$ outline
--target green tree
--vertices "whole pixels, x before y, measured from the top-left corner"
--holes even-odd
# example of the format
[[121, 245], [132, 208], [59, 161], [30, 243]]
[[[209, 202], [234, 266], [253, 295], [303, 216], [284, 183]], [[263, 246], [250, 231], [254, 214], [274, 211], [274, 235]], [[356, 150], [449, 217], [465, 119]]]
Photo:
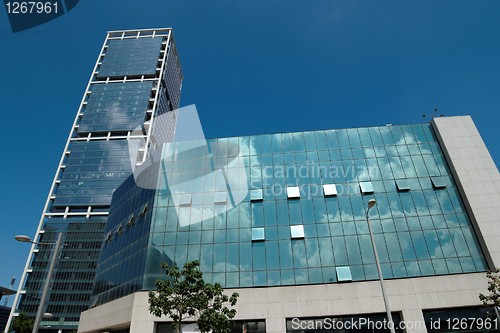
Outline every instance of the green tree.
[[230, 296], [225, 295], [220, 284], [217, 283], [213, 285], [207, 284], [205, 291], [207, 294], [209, 302], [208, 307], [201, 312], [197, 321], [198, 326], [201, 332], [205, 332], [230, 333], [234, 325], [233, 319], [236, 314], [236, 310], [228, 307], [224, 304], [229, 303], [232, 308], [237, 303], [238, 293], [234, 293]]
[[156, 280], [157, 291], [149, 291], [149, 312], [160, 318], [163, 315], [169, 316], [173, 321], [173, 326], [176, 332], [180, 333], [182, 324], [186, 319], [198, 317], [197, 323], [201, 332], [211, 332], [223, 333], [230, 332], [233, 324], [231, 320], [236, 314], [236, 310], [228, 308], [225, 304], [229, 302], [231, 307], [235, 305], [238, 297], [238, 293], [233, 293], [230, 297], [224, 294], [221, 285], [217, 283], [213, 285], [204, 281], [202, 272], [199, 269], [199, 261], [193, 261], [185, 264], [182, 270], [175, 266], [170, 266], [165, 263], [161, 264], [166, 274], [166, 280]]
[[500, 307], [500, 269], [496, 268], [495, 270], [489, 271], [486, 275], [488, 279], [488, 288], [489, 294], [485, 295], [480, 292], [479, 298], [483, 303], [485, 307]]
[[23, 333], [31, 333], [33, 329], [34, 321], [32, 318], [28, 317], [26, 313], [22, 312], [20, 314], [12, 319], [11, 327], [10, 328], [10, 332]]

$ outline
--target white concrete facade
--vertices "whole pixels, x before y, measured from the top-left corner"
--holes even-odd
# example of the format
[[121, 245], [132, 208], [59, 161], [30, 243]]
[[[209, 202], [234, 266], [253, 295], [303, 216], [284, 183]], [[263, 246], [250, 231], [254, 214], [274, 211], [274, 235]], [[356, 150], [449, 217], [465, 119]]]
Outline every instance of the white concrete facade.
[[474, 227], [487, 261], [490, 268], [500, 267], [500, 175], [496, 166], [475, 125], [470, 116], [457, 116], [453, 117], [434, 118], [432, 124], [458, 187], [471, 221]]
[[[236, 307], [237, 313], [236, 319], [266, 319], [266, 330], [271, 333], [286, 332], [285, 319], [297, 317], [324, 317], [376, 313], [385, 313], [379, 281], [370, 281], [344, 284], [332, 284], [263, 288], [229, 289], [225, 291], [229, 294], [235, 291], [241, 293]], [[429, 309], [481, 305], [478, 296], [480, 292], [485, 292], [487, 282], [484, 273], [476, 273], [446, 276], [415, 278], [386, 281], [387, 291], [392, 312], [402, 312], [403, 320], [409, 325], [422, 326], [407, 329], [408, 333], [426, 332], [422, 310]], [[156, 322], [169, 320], [165, 318], [156, 318], [148, 312], [148, 292], [138, 292], [82, 313], [78, 332], [103, 332], [114, 329], [130, 327], [130, 333], [154, 332]]]
[[[500, 266], [500, 177], [497, 169], [473, 122], [469, 116], [432, 119], [432, 124], [452, 172], [490, 267]], [[297, 317], [331, 317], [385, 312], [379, 281], [360, 282], [280, 287], [233, 289], [226, 290], [227, 294], [237, 291], [241, 295], [236, 307], [238, 320], [266, 319], [266, 332], [277, 333], [286, 332], [286, 319]], [[482, 305], [477, 295], [486, 292], [487, 280], [484, 273], [471, 273], [454, 275], [400, 279], [385, 281], [391, 310], [402, 314], [402, 320], [408, 325], [405, 332], [412, 333], [426, 332], [422, 310]], [[149, 313], [147, 292], [138, 292], [82, 313], [78, 332], [84, 333], [109, 331], [115, 329], [130, 327], [130, 333], [155, 332], [155, 322], [168, 321], [168, 318], [156, 318]]]

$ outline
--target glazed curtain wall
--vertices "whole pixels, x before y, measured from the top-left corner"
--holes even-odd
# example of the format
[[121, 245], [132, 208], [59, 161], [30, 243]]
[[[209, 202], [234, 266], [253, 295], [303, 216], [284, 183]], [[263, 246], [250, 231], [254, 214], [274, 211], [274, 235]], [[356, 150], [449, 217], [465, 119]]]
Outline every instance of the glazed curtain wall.
[[[233, 208], [222, 209], [213, 197], [226, 186], [204, 169], [208, 165], [230, 163], [226, 160], [203, 162], [197, 154], [183, 154], [179, 156], [165, 156], [163, 169], [169, 182], [190, 184], [173, 192], [167, 187], [157, 191], [147, 255], [159, 254], [181, 266], [188, 260], [199, 259], [206, 279], [230, 287], [277, 286], [336, 282], [342, 280], [363, 281], [377, 279], [377, 273], [365, 216], [368, 200], [375, 198], [378, 204], [369, 212], [385, 279], [485, 271], [486, 264], [441, 150], [428, 124], [290, 133], [210, 140], [208, 144], [229, 143], [236, 144], [245, 167], [225, 168], [227, 179], [241, 179], [244, 173], [247, 183], [232, 188], [237, 194], [246, 193], [245, 199]], [[154, 281], [162, 276], [156, 270], [146, 271], [145, 288], [154, 288]], [[334, 184], [338, 195], [325, 195], [324, 184]], [[174, 199], [184, 191], [190, 194], [189, 201], [180, 204]], [[298, 187], [300, 198], [291, 198], [288, 187]], [[193, 222], [182, 228], [179, 218], [189, 217]], [[299, 236], [292, 234], [291, 226], [298, 226]], [[214, 217], [203, 218], [215, 212], [221, 212]], [[254, 191], [246, 192], [245, 186]], [[252, 199], [250, 193], [258, 195]]]

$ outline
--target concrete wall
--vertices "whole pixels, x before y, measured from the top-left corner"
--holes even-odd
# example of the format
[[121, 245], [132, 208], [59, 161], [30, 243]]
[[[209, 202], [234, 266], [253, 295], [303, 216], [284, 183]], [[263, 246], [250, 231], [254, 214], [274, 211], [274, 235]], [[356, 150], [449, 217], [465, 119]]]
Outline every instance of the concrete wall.
[[[276, 333], [286, 331], [285, 318], [314, 316], [325, 317], [385, 312], [380, 286], [378, 281], [352, 283], [263, 288], [227, 289], [228, 294], [236, 291], [241, 294], [236, 308], [238, 313], [236, 319], [266, 319], [267, 332]], [[486, 290], [487, 284], [485, 273], [476, 273], [446, 276], [414, 278], [385, 281], [392, 311], [401, 311], [406, 322], [423, 322], [422, 310], [449, 307], [481, 305], [477, 294]], [[103, 332], [109, 329], [130, 325], [130, 333], [154, 332], [154, 321], [167, 321], [167, 318], [156, 318], [150, 314], [148, 309], [147, 292], [138, 292], [82, 313], [78, 332]], [[425, 327], [406, 330], [409, 333], [426, 332]]]
[[456, 182], [470, 218], [480, 242], [490, 268], [500, 267], [500, 174], [477, 129], [470, 116], [459, 116], [455, 117], [448, 117], [434, 118], [432, 124]]

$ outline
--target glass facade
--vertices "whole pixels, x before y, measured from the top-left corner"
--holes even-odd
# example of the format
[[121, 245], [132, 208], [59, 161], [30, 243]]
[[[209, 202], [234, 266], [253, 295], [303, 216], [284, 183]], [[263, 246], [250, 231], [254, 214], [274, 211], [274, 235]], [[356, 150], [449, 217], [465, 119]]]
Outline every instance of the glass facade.
[[53, 201], [53, 207], [60, 207], [73, 206], [86, 207], [95, 205], [102, 206], [109, 206], [113, 192], [132, 172], [127, 140], [97, 140], [93, 141], [76, 141], [71, 144], [70, 149], [70, 154], [66, 161], [64, 171], [61, 175], [55, 198]]
[[[46, 311], [64, 318], [70, 318], [87, 309], [92, 295], [92, 286], [102, 241], [102, 235], [106, 222], [106, 216], [93, 216], [88, 218], [84, 217], [51, 217], [46, 219], [42, 240], [47, 243], [55, 242], [59, 232], [64, 232], [64, 245], [61, 250], [57, 270], [54, 275], [48, 306]], [[46, 280], [46, 271], [50, 263], [52, 252], [52, 245], [39, 245], [38, 251], [35, 255], [32, 265], [33, 271], [30, 275], [25, 285], [26, 294], [22, 304], [22, 309], [28, 313], [36, 313], [40, 302], [38, 295]], [[62, 322], [63, 328], [70, 329], [73, 323]]]
[[145, 267], [155, 268], [159, 274], [161, 262], [169, 261], [159, 253], [146, 256], [146, 251], [149, 237], [151, 216], [155, 191], [137, 187], [133, 176], [131, 176], [114, 192], [112, 206], [105, 230], [104, 236], [105, 240], [97, 273], [98, 278], [95, 287], [95, 294], [100, 294], [100, 297], [95, 299], [95, 304], [100, 304], [103, 299], [115, 299], [142, 289], [142, 280]]
[[[109, 244], [116, 244], [115, 235], [107, 235], [105, 229], [113, 193], [132, 173], [137, 152], [131, 150], [131, 135], [147, 143], [149, 125], [153, 117], [172, 111], [178, 107], [182, 76], [171, 29], [160, 29], [153, 32], [148, 30], [129, 32], [109, 32], [81, 106], [48, 200], [47, 210], [43, 214], [38, 241], [45, 243], [55, 242], [58, 232], [63, 232], [62, 247], [51, 283], [51, 290], [46, 311], [54, 314], [51, 319], [46, 318], [41, 322], [56, 332], [60, 329], [72, 331], [77, 328], [80, 313], [91, 306], [97, 265], [105, 236]], [[41, 291], [46, 278], [53, 245], [40, 245], [30, 256], [30, 266], [23, 284], [25, 292], [20, 299], [17, 311], [23, 311], [34, 317], [40, 302]], [[142, 231], [142, 220], [144, 216], [150, 216], [152, 211], [141, 205], [142, 210], [134, 220], [127, 221], [134, 226], [134, 241], [141, 243], [140, 233], [147, 234], [149, 228]], [[125, 222], [120, 233], [121, 240], [127, 238], [130, 232]], [[119, 269], [114, 268], [113, 273], [118, 274]], [[171, 64], [169, 70], [167, 75], [167, 64]], [[138, 200], [148, 201], [141, 196]]]
[[145, 82], [132, 82], [120, 83], [98, 84], [93, 87], [85, 111], [80, 122], [78, 132], [81, 133], [96, 132], [123, 131], [131, 131], [143, 124], [145, 117], [145, 110], [148, 108], [150, 96], [153, 86], [153, 81]]
[[159, 37], [155, 38], [125, 39], [110, 39], [107, 45], [106, 56], [103, 60], [97, 74], [100, 78], [129, 76], [155, 75], [163, 39], [164, 38]]
[[[486, 271], [487, 267], [476, 237], [441, 150], [429, 124], [419, 124], [276, 134], [208, 140], [208, 145], [233, 144], [244, 164], [231, 168], [230, 159], [210, 154], [171, 154], [176, 151], [190, 151], [181, 148], [192, 142], [165, 143], [159, 180], [168, 180], [166, 185], [159, 182], [154, 198], [145, 255], [135, 261], [111, 249], [113, 240], [105, 244], [101, 263], [103, 271], [111, 257], [115, 264], [127, 264], [115, 275], [97, 276], [98, 281], [112, 281], [109, 289], [128, 289], [121, 284], [135, 284], [137, 279], [127, 281], [128, 270], [137, 265], [144, 267], [142, 290], [153, 289], [155, 280], [164, 277], [159, 267], [162, 261], [181, 266], [188, 261], [198, 259], [207, 282], [218, 282], [225, 288], [297, 285], [376, 280], [378, 276], [366, 219], [366, 211], [369, 199], [376, 199], [377, 204], [370, 210], [370, 219], [384, 277], [388, 279]], [[241, 203], [232, 206], [231, 200], [221, 205], [216, 199], [218, 192], [224, 192], [229, 183], [233, 184], [229, 197], [245, 197]], [[214, 165], [226, 166], [224, 179], [214, 176]], [[129, 254], [144, 250], [145, 239], [132, 251], [127, 250]], [[114, 298], [109, 292], [98, 301], [104, 303]], [[444, 183], [439, 187], [433, 185], [436, 176]], [[326, 194], [323, 185], [335, 184], [335, 194], [330, 185]], [[243, 184], [234, 180], [245, 180]]]

